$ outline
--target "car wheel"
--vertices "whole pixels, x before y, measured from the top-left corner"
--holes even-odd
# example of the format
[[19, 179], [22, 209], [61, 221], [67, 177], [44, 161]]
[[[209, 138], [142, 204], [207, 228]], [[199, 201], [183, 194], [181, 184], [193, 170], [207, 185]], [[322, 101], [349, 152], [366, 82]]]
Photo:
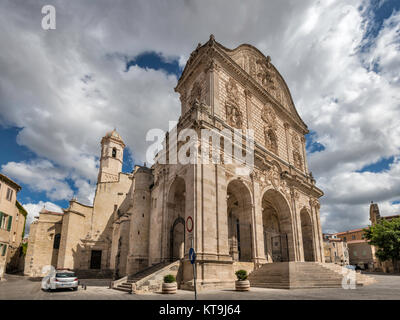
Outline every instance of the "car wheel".
[[75, 287], [74, 286], [73, 291], [77, 291], [78, 289], [78, 287]]

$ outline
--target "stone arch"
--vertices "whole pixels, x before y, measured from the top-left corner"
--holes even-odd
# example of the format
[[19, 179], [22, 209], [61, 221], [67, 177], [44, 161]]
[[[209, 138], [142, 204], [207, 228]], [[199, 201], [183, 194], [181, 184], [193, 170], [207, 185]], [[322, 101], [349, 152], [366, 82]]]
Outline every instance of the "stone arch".
[[264, 249], [265, 257], [268, 262], [295, 261], [295, 253], [292, 217], [290, 207], [286, 199], [282, 193], [274, 189], [267, 189], [263, 194], [261, 201], [264, 241]]
[[251, 219], [253, 205], [252, 204], [252, 197], [249, 189], [241, 179], [235, 179], [228, 182], [227, 193], [227, 204], [228, 226], [228, 236], [229, 252], [234, 261], [251, 261], [253, 257], [253, 241]]
[[310, 211], [305, 208], [303, 208], [300, 212], [301, 226], [302, 236], [302, 240], [304, 256], [304, 261], [316, 261], [315, 258], [314, 246], [313, 229], [312, 220], [309, 212]]
[[167, 254], [169, 260], [175, 260], [183, 258], [185, 251], [185, 220], [186, 198], [186, 185], [185, 180], [181, 177], [177, 176], [170, 186], [167, 198], [167, 227], [169, 231], [167, 235]]
[[171, 228], [170, 233], [170, 256], [172, 260], [178, 260], [183, 258], [184, 257], [185, 249], [185, 221], [182, 217], [178, 217], [174, 222]]

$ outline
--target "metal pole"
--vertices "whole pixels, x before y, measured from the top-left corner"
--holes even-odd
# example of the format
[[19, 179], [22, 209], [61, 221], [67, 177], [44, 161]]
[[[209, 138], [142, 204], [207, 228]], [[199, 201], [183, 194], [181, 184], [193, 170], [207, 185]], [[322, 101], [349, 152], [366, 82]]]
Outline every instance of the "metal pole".
[[[196, 269], [196, 261], [194, 261], [193, 266], [193, 270], [194, 284], [195, 300], [197, 300], [197, 292], [196, 277], [197, 279], [196, 274], [197, 274]], [[193, 246], [194, 244], [193, 238], [191, 240], [191, 246], [194, 250]]]

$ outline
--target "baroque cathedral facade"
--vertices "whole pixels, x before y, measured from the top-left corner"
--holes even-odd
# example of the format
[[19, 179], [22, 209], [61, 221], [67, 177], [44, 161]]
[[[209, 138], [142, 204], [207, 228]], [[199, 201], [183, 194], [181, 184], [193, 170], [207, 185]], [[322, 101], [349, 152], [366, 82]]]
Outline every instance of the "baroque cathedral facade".
[[[29, 275], [38, 275], [45, 264], [82, 271], [108, 273], [116, 279], [136, 274], [158, 264], [175, 263], [179, 270], [179, 287], [193, 287], [193, 273], [187, 253], [192, 245], [196, 251], [197, 281], [199, 288], [224, 287], [233, 283], [235, 270], [244, 266], [259, 267], [265, 264], [288, 262], [324, 262], [319, 199], [324, 194], [316, 185], [308, 167], [305, 148], [305, 136], [309, 131], [297, 112], [287, 85], [269, 58], [251, 45], [243, 44], [232, 50], [218, 43], [211, 34], [209, 41], [192, 52], [175, 89], [180, 96], [181, 114], [176, 128], [177, 132], [189, 128], [199, 132], [203, 129], [233, 131], [238, 129], [245, 133], [254, 130], [254, 166], [247, 175], [238, 174], [238, 163], [213, 163], [163, 164], [156, 162], [151, 168], [136, 166], [132, 173], [122, 173], [122, 159], [125, 145], [121, 136], [114, 130], [103, 137], [97, 186], [93, 206], [86, 206], [73, 199], [62, 215], [43, 210], [32, 226], [24, 272]], [[185, 225], [189, 215], [193, 221], [193, 231], [189, 233]], [[166, 150], [173, 147], [166, 143]], [[198, 145], [205, 142], [199, 139]]]

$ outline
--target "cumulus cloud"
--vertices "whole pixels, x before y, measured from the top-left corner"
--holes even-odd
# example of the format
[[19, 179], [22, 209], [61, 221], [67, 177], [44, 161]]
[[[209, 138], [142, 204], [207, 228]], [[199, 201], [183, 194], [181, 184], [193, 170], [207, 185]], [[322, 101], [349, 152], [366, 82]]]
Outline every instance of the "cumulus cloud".
[[48, 160], [41, 160], [37, 161], [33, 161], [29, 163], [25, 162], [15, 163], [17, 162], [10, 162], [0, 168], [5, 174], [17, 180], [30, 186], [33, 191], [45, 192], [47, 197], [52, 200], [62, 200], [70, 198], [73, 193], [69, 185], [65, 180], [69, 176], [64, 170], [57, 168]]
[[30, 227], [30, 225], [33, 221], [35, 217], [39, 216], [39, 212], [44, 208], [49, 211], [58, 212], [62, 212], [61, 208], [55, 204], [51, 202], [46, 202], [40, 201], [37, 203], [31, 203], [23, 204], [24, 209], [28, 212], [25, 229], [25, 235], [29, 235]]
[[[9, 163], [2, 168], [56, 199], [62, 195], [70, 196], [65, 179], [71, 179], [80, 197], [90, 201], [98, 170], [99, 141], [106, 131], [116, 126], [138, 163], [145, 160], [145, 135], [148, 129], [156, 127], [166, 129], [169, 121], [178, 119], [180, 109], [178, 95], [173, 91], [177, 78], [160, 70], [144, 69], [134, 65], [126, 72], [126, 61], [144, 52], [155, 51], [166, 59], [176, 59], [182, 67], [197, 43], [206, 41], [212, 32], [224, 46], [233, 48], [242, 43], [251, 43], [268, 55], [287, 82], [300, 115], [315, 133], [313, 138], [324, 146], [324, 150], [309, 154], [309, 166], [324, 192], [321, 210], [324, 229], [337, 230], [367, 222], [369, 200], [381, 201], [383, 210], [394, 211], [391, 201], [395, 199], [398, 182], [393, 174], [398, 166], [396, 161], [389, 171], [377, 173], [358, 172], [363, 166], [400, 153], [399, 26], [400, 14], [395, 12], [385, 21], [376, 38], [365, 38], [366, 32], [372, 23], [368, 0], [320, 1], [228, 1], [150, 1], [99, 1], [95, 3], [78, 1], [1, 1], [0, 10], [7, 13], [0, 22], [2, 49], [0, 55], [0, 124], [21, 127], [17, 142], [33, 151], [41, 158], [49, 160], [57, 173], [63, 172], [65, 176], [53, 179], [49, 189], [28, 174], [28, 178], [22, 176], [23, 170], [40, 171], [38, 163]], [[52, 3], [57, 9], [57, 30], [45, 31], [40, 28], [41, 6]]]

